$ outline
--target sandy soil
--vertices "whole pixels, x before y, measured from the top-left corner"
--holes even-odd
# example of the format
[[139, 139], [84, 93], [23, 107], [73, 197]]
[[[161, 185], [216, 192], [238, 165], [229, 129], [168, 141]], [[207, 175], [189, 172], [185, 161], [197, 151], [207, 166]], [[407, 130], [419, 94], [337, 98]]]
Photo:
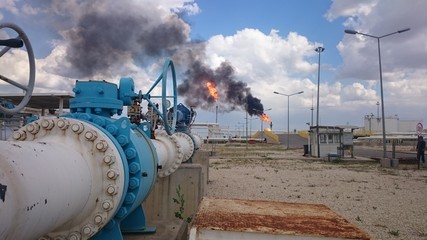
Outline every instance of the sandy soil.
[[419, 171], [416, 165], [404, 165], [400, 164], [398, 168], [382, 168], [378, 162], [367, 159], [347, 159], [335, 162], [329, 162], [324, 159], [304, 157], [302, 149], [292, 150], [287, 150], [281, 145], [255, 144], [232, 144], [222, 145], [218, 144], [214, 148], [207, 146], [209, 151], [215, 151], [210, 161], [208, 192], [209, 197], [248, 199], [324, 204], [366, 232], [374, 239], [427, 239], [427, 167], [423, 165]]

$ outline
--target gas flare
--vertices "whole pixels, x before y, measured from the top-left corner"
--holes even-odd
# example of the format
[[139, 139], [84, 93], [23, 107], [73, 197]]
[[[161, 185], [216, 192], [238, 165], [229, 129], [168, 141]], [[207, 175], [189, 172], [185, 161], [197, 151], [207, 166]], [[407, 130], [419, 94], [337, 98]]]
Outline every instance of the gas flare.
[[267, 122], [271, 122], [271, 119], [264, 113], [263, 112], [260, 116], [261, 120]]
[[215, 87], [215, 84], [212, 82], [207, 82], [206, 85], [208, 89], [210, 95], [214, 98], [215, 102], [219, 101], [218, 100], [218, 92]]

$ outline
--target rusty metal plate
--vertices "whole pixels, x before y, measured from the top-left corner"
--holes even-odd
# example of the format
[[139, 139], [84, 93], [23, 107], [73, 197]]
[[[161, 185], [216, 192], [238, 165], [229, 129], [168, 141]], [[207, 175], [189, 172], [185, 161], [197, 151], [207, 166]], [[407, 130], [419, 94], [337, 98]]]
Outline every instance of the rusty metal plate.
[[334, 238], [353, 239], [370, 239], [369, 235], [364, 232], [348, 221], [334, 212], [329, 208], [324, 205], [318, 204], [310, 204], [279, 202], [252, 200], [226, 199], [204, 198], [196, 215], [193, 223], [192, 228], [202, 231], [202, 229], [238, 232], [252, 232], [285, 235], [313, 236]]

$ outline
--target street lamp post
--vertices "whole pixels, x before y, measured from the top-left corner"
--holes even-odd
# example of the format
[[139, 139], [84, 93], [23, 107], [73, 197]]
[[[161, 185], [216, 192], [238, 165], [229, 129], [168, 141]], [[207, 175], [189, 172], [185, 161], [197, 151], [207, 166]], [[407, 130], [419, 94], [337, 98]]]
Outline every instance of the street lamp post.
[[274, 91], [273, 93], [285, 96], [289, 99], [287, 99], [288, 101], [287, 118], [287, 133], [288, 137], [287, 142], [287, 149], [289, 149], [289, 142], [290, 138], [289, 133], [289, 100], [290, 102], [289, 97], [291, 96], [299, 94], [302, 94], [304, 91], [297, 92], [292, 94], [285, 94]]
[[252, 136], [252, 120], [258, 119], [256, 118], [249, 118], [249, 136], [253, 137]]
[[318, 156], [320, 159], [320, 149], [319, 126], [319, 101], [320, 83], [320, 58], [321, 52], [322, 52], [326, 49], [322, 47], [318, 47], [314, 50], [317, 52], [318, 52], [318, 73], [317, 92], [317, 105], [316, 124], [316, 130], [317, 150]]
[[354, 30], [346, 29], [344, 32], [348, 34], [357, 34], [377, 39], [378, 51], [379, 63], [380, 83], [381, 104], [382, 118], [382, 128], [383, 148], [383, 158], [387, 158], [386, 147], [386, 133], [385, 124], [384, 103], [383, 90], [382, 71], [381, 58], [380, 43], [380, 39], [385, 37], [399, 33], [402, 33], [410, 30], [410, 28], [407, 28], [387, 34], [380, 36], [375, 36], [368, 34], [358, 32]]

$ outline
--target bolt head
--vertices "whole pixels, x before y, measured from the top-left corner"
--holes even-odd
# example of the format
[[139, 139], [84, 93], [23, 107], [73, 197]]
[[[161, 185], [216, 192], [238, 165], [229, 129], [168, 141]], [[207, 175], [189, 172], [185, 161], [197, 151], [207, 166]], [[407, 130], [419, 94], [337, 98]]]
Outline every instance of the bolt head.
[[115, 161], [115, 157], [111, 155], [107, 155], [105, 156], [104, 156], [103, 160], [105, 164], [110, 165], [114, 163]]
[[64, 130], [68, 128], [69, 124], [68, 120], [64, 119], [60, 119], [57, 123], [57, 125], [60, 129]]
[[128, 137], [124, 135], [121, 135], [117, 137], [117, 140], [120, 145], [123, 146], [129, 143], [129, 141]]
[[134, 203], [135, 199], [136, 199], [135, 194], [131, 192], [129, 192], [128, 194], [127, 192], [124, 202], [126, 204], [130, 204]]
[[41, 123], [41, 126], [46, 129], [49, 130], [53, 128], [54, 126], [54, 122], [53, 120], [43, 119]]
[[129, 189], [135, 189], [140, 186], [140, 181], [139, 179], [135, 177], [131, 177], [129, 181]]
[[19, 131], [15, 131], [12, 136], [14, 140], [25, 140], [26, 138], [26, 133], [24, 131], [18, 130]]
[[135, 174], [139, 171], [140, 171], [141, 168], [139, 163], [135, 162], [133, 162], [129, 164], [129, 173], [134, 174]]
[[97, 137], [97, 133], [93, 131], [87, 131], [85, 134], [85, 138], [89, 141], [94, 141]]
[[74, 232], [70, 234], [68, 238], [70, 240], [81, 240], [81, 234], [78, 232]]
[[117, 170], [115, 169], [109, 169], [107, 172], [107, 177], [112, 180], [115, 180], [118, 176], [119, 174]]
[[113, 195], [117, 194], [117, 186], [113, 185], [110, 184], [107, 188], [107, 193], [111, 195]]
[[97, 143], [96, 144], [96, 149], [100, 151], [105, 152], [107, 150], [108, 146], [108, 144], [103, 140], [102, 140]]
[[132, 159], [136, 157], [137, 154], [135, 149], [133, 148], [129, 148], [125, 150], [125, 154], [128, 159]]
[[71, 129], [74, 133], [79, 134], [84, 130], [84, 129], [83, 125], [79, 124], [73, 124], [71, 127]]
[[92, 227], [89, 225], [85, 225], [82, 229], [83, 234], [85, 234], [87, 236], [92, 234]]
[[96, 214], [94, 218], [94, 222], [99, 225], [104, 221], [104, 217], [100, 214]]
[[111, 210], [114, 206], [113, 202], [112, 201], [107, 199], [108, 200], [104, 200], [102, 203], [102, 208], [106, 211], [107, 211]]

